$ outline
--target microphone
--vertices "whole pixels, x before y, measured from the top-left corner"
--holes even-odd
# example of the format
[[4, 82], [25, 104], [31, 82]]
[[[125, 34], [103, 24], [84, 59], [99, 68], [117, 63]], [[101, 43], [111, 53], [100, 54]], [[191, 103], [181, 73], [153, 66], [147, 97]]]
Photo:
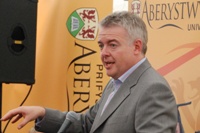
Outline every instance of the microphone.
[[78, 119], [76, 113], [72, 111], [71, 111], [67, 113], [66, 118], [60, 128], [58, 132], [56, 133], [64, 133], [65, 130], [70, 126], [73, 121]]

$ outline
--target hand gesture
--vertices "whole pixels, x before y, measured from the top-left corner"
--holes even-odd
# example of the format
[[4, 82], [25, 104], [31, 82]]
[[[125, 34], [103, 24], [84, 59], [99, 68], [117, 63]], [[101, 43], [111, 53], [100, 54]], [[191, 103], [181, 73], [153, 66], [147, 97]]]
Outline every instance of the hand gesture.
[[17, 108], [16, 108], [9, 111], [1, 118], [1, 121], [6, 121], [13, 118], [14, 117], [15, 117], [13, 121], [12, 119], [12, 123], [15, 123], [16, 122], [23, 117], [24, 118], [22, 122], [18, 125], [18, 129], [20, 129], [25, 126], [28, 122], [32, 121], [38, 118], [43, 118], [45, 114], [45, 109], [43, 107], [37, 106], [22, 106]]

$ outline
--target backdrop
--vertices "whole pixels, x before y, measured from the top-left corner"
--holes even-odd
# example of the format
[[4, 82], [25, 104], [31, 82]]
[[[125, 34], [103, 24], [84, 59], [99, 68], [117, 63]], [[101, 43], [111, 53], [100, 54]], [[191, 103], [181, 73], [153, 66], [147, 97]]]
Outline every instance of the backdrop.
[[[71, 110], [78, 112], [83, 112], [97, 101], [101, 95], [102, 91], [108, 80], [105, 73], [100, 60], [99, 48], [96, 40], [96, 36], [98, 32], [97, 23], [103, 17], [112, 12], [112, 1], [102, 0], [86, 0], [82, 1], [76, 0], [71, 1], [67, 0], [47, 1], [43, 0], [38, 2], [37, 33], [36, 58], [35, 83], [29, 96], [24, 105], [38, 105], [58, 109], [62, 111]], [[24, 84], [3, 84], [3, 107], [2, 114], [5, 114], [9, 110], [18, 107], [24, 99], [28, 92], [30, 87]], [[6, 133], [27, 133], [34, 124], [34, 122], [30, 122], [27, 126], [20, 130], [17, 130], [17, 124], [9, 124], [6, 130]], [[7, 122], [2, 122], [2, 130], [3, 130]]]
[[177, 104], [192, 102], [192, 104], [185, 106], [179, 107], [183, 125], [186, 133], [194, 133], [194, 131], [200, 130], [200, 74], [199, 76], [200, 71], [199, 67], [200, 63], [200, 40], [199, 36], [200, 32], [200, 11], [199, 4], [200, 4], [198, 0], [168, 0], [164, 1], [156, 0], [129, 0], [129, 11], [135, 12], [137, 14], [144, 20], [147, 26], [149, 33], [149, 39], [147, 56], [153, 65], [169, 82], [176, 97]]

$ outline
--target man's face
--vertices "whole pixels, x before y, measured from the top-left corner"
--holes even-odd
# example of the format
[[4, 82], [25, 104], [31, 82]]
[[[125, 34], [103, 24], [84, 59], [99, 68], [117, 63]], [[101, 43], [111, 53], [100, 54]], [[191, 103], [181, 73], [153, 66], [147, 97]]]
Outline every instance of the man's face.
[[135, 64], [135, 60], [134, 51], [135, 47], [133, 43], [130, 42], [130, 39], [128, 34], [126, 30], [123, 28], [119, 26], [114, 26], [112, 27], [104, 27], [100, 29], [99, 34], [98, 43], [101, 50], [101, 59], [104, 66], [106, 70], [108, 76], [113, 77], [111, 78], [117, 79], [131, 67]]

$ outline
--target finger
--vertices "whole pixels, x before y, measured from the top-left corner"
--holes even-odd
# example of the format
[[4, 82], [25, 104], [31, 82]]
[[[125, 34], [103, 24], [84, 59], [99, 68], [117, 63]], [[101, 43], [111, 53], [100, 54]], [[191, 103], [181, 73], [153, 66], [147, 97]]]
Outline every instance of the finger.
[[26, 119], [25, 119], [18, 125], [18, 129], [20, 129], [24, 127], [29, 121]]
[[17, 114], [19, 115], [11, 122], [13, 123], [17, 122], [21, 117], [22, 119], [22, 115], [21, 114]]
[[12, 118], [13, 117], [15, 116], [13, 115], [8, 112], [8, 113], [4, 115], [1, 119], [1, 121], [6, 121]]
[[4, 115], [1, 119], [1, 121], [6, 121], [21, 113], [20, 110], [16, 109], [12, 109], [14, 110], [11, 110]]

